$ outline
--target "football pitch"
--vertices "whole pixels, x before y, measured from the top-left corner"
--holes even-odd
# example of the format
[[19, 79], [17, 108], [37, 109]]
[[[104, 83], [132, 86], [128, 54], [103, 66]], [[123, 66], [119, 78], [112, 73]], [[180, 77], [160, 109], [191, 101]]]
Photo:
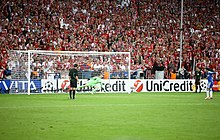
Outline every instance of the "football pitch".
[[121, 94], [112, 94], [108, 93], [102, 94], [76, 94], [76, 100], [70, 100], [68, 94], [54, 94], [26, 95], [0, 94], [0, 140], [72, 140], [220, 140], [220, 93], [214, 93], [214, 99], [210, 100], [204, 100], [205, 96], [205, 93], [183, 93], [178, 92], [174, 93], [143, 93]]

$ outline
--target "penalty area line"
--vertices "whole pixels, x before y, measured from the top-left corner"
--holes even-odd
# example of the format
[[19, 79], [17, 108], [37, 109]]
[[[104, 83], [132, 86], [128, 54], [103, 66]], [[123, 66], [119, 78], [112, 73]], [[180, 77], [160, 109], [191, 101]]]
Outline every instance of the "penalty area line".
[[51, 105], [43, 106], [4, 106], [0, 107], [0, 109], [16, 109], [33, 108], [62, 108], [69, 107], [67, 108], [72, 107], [111, 107], [124, 106], [128, 106], [132, 107], [137, 106], [196, 106], [207, 105], [211, 106], [212, 105], [216, 106], [220, 106], [220, 104], [218, 103], [213, 103], [209, 104], [203, 103], [180, 103], [176, 104], [81, 104], [65, 105], [53, 105], [49, 106]]

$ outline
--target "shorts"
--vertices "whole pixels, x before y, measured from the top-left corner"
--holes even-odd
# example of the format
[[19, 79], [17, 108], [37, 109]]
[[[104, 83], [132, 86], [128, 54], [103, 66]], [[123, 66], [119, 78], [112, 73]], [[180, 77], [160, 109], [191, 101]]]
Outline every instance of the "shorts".
[[77, 80], [70, 80], [70, 87], [73, 88], [77, 88]]
[[196, 85], [200, 85], [200, 81], [198, 80], [196, 80], [195, 83]]
[[213, 82], [208, 82], [207, 87], [208, 88], [212, 88], [213, 86]]

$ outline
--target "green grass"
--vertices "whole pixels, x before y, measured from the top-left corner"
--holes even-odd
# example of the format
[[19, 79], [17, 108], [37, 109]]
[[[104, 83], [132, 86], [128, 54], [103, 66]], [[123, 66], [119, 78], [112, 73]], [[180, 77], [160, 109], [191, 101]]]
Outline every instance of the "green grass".
[[69, 100], [67, 94], [25, 95], [0, 95], [0, 140], [63, 140], [147, 140], [220, 140], [220, 93], [214, 93], [214, 99], [210, 100], [204, 100], [205, 93], [196, 94], [192, 93], [180, 93], [144, 93], [122, 94], [77, 94], [77, 100]]

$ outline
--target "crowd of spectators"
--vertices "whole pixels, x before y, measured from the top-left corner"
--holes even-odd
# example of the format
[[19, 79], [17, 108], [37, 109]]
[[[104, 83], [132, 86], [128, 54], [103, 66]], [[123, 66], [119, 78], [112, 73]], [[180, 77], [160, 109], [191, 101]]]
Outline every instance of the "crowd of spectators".
[[[184, 4], [183, 29], [180, 29], [181, 0], [98, 0], [11, 0], [10, 2], [6, 0], [1, 0], [0, 5], [1, 10], [0, 15], [0, 67], [6, 68], [10, 60], [8, 55], [9, 50], [26, 50], [81, 51], [95, 51], [120, 52], [129, 51], [132, 57], [131, 62], [131, 71], [142, 69], [146, 78], [155, 78], [155, 68], [162, 65], [164, 68], [164, 78], [170, 78], [172, 73], [178, 73], [179, 77], [181, 72], [178, 70], [183, 70], [186, 75], [180, 78], [192, 78], [193, 74], [194, 66], [203, 68], [209, 67], [220, 73], [220, 4], [219, 0], [208, 1], [204, 0], [193, 1], [189, 0], [184, 0]], [[182, 63], [181, 67], [179, 62], [180, 52], [180, 31], [183, 31]], [[112, 65], [123, 65], [123, 58], [118, 58], [119, 61], [112, 62]], [[35, 70], [41, 70], [36, 65]], [[65, 61], [61, 61], [60, 64], [64, 65]], [[56, 64], [55, 69], [61, 68]]]

